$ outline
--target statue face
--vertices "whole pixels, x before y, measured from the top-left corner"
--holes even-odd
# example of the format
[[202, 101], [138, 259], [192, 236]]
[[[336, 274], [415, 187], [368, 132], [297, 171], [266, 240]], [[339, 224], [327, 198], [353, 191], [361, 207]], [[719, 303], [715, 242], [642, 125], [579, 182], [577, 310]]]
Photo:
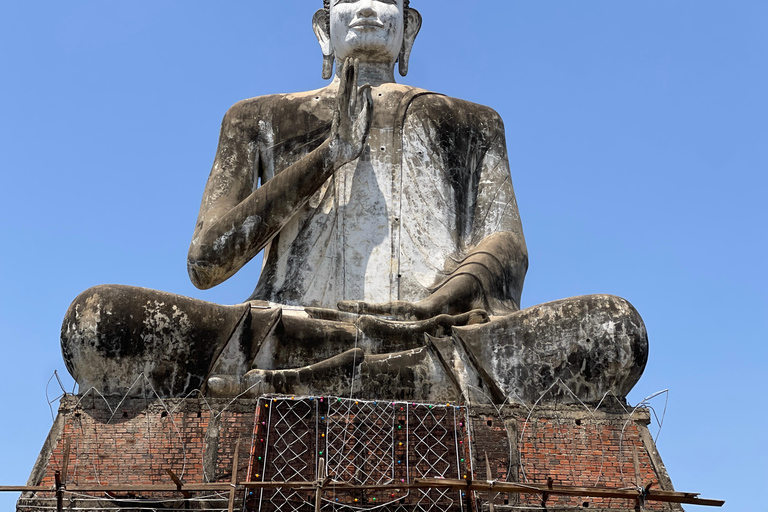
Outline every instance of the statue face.
[[339, 62], [343, 62], [346, 58], [358, 58], [364, 62], [371, 62], [393, 64], [397, 59], [403, 44], [404, 21], [403, 12], [403, 0], [331, 0], [330, 17], [331, 40], [334, 55]]

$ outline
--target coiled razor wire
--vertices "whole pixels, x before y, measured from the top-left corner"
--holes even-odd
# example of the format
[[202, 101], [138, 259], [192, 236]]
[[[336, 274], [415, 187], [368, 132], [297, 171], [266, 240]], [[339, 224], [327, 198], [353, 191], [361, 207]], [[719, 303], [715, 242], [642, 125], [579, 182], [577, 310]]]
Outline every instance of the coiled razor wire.
[[[365, 442], [376, 456], [368, 456], [362, 467], [367, 468], [362, 471], [352, 472], [361, 484], [384, 484], [388, 481], [398, 483], [398, 477], [390, 478], [389, 475], [398, 475], [392, 468], [393, 461], [396, 466], [404, 465], [407, 478], [401, 480], [408, 482], [417, 477], [463, 477], [462, 471], [458, 470], [454, 473], [454, 468], [458, 468], [463, 450], [456, 443], [455, 454], [450, 459], [452, 464], [455, 456], [456, 462], [448, 473], [442, 474], [445, 467], [444, 462], [449, 460], [446, 454], [433, 454], [433, 459], [420, 460], [425, 470], [421, 471], [415, 461], [419, 460], [417, 451], [404, 459], [398, 459], [393, 450], [393, 441], [386, 436], [387, 429], [381, 429], [382, 424], [391, 424], [390, 429], [395, 430], [398, 426], [396, 419], [398, 408], [403, 407], [406, 418], [405, 439], [405, 446], [410, 448], [417, 444], [423, 447], [427, 444], [428, 428], [421, 429], [425, 432], [421, 435], [411, 424], [413, 420], [410, 409], [426, 407], [433, 416], [444, 408], [452, 408], [446, 405], [412, 404], [404, 402], [384, 402], [355, 400], [351, 398], [337, 399], [336, 414], [327, 416], [320, 413], [318, 401], [314, 403], [315, 409], [312, 419], [315, 423], [314, 443], [319, 438], [322, 442], [313, 446], [310, 441], [284, 439], [280, 441], [285, 444], [281, 456], [286, 464], [291, 460], [296, 460], [311, 453], [315, 462], [306, 467], [312, 467], [317, 472], [320, 457], [316, 446], [323, 445], [328, 453], [324, 457], [327, 462], [329, 478], [340, 481], [345, 463], [352, 468], [359, 460], [359, 454], [344, 452], [350, 451], [350, 447], [360, 445], [359, 441], [352, 443], [338, 439], [339, 432], [343, 432], [345, 438], [354, 435], [355, 439], [365, 439], [365, 435], [370, 436]], [[183, 400], [172, 406], [159, 396], [142, 373], [116, 407], [113, 407], [97, 388], [91, 388], [80, 394], [76, 407], [89, 395], [100, 398], [109, 409], [110, 415], [108, 422], [112, 422], [121, 405], [139, 384], [144, 384], [145, 394], [160, 402], [170, 421], [170, 425], [181, 448], [182, 460], [181, 474], [184, 474], [188, 461], [188, 449], [175, 419], [179, 407], [183, 406]], [[542, 399], [555, 387], [559, 387], [581, 404], [590, 417], [594, 418], [606, 399], [616, 395], [609, 391], [596, 406], [584, 404], [563, 381], [558, 380], [551, 385], [533, 405], [529, 406], [513, 394], [509, 395], [504, 403], [499, 406], [494, 406], [501, 420], [504, 407], [515, 403], [523, 405], [530, 412], [523, 424], [518, 440], [522, 440], [533, 416], [535, 410], [541, 407]], [[658, 439], [662, 429], [666, 412], [669, 390], [663, 390], [646, 398], [633, 408], [624, 407], [621, 401], [617, 401], [629, 416], [621, 430], [619, 454], [623, 457], [622, 448], [627, 428], [633, 420], [633, 415], [636, 410], [644, 407], [649, 409], [658, 427], [654, 440]], [[323, 510], [370, 510], [383, 507], [393, 502], [382, 499], [375, 504], [345, 504], [333, 497], [323, 500]], [[68, 395], [55, 372], [48, 381], [46, 388], [46, 403], [50, 406], [62, 397]], [[81, 443], [78, 439], [73, 447], [77, 452], [85, 451], [86, 461], [91, 461], [93, 476], [96, 481], [102, 483], [96, 463], [94, 443], [90, 442]], [[219, 411], [214, 410], [199, 390], [192, 391], [185, 398], [196, 396], [203, 401], [211, 417], [219, 417], [233, 405], [239, 397], [251, 392], [250, 387]], [[442, 505], [435, 505], [442, 502], [422, 495], [431, 491], [418, 490], [421, 500], [420, 505], [426, 510], [441, 510]], [[292, 425], [301, 430], [298, 424], [307, 418], [299, 416], [292, 418], [288, 416], [281, 419], [286, 431], [290, 431]], [[63, 394], [51, 400], [47, 393], [48, 387], [53, 379], [58, 380]], [[667, 395], [660, 417], [649, 402], [661, 395]], [[454, 416], [460, 419], [464, 417], [464, 423], [468, 425], [466, 408], [460, 407], [454, 409]], [[295, 493], [290, 496], [306, 507], [309, 497]], [[74, 470], [69, 473], [75, 477], [86, 468], [78, 467], [80, 460], [77, 456]], [[438, 429], [434, 434], [434, 442], [445, 441], [445, 433]], [[520, 470], [523, 481], [527, 481], [526, 468], [522, 460]], [[395, 499], [401, 503], [410, 497], [410, 490]], [[86, 439], [90, 433], [83, 430], [85, 426], [81, 423], [77, 427]], [[355, 432], [354, 424], [365, 425], [365, 432]], [[604, 458], [606, 449], [605, 442], [600, 432], [600, 443]], [[306, 470], [294, 475], [306, 480]], [[293, 402], [314, 399], [308, 396], [298, 399], [294, 397]], [[394, 407], [392, 411], [382, 410], [382, 404]], [[291, 398], [282, 397], [269, 399], [285, 402]], [[596, 485], [602, 478], [602, 466], [597, 476]], [[211, 475], [204, 474], [204, 482], [212, 481]], [[459, 429], [454, 429], [454, 438], [459, 439]], [[151, 428], [151, 421], [148, 415], [146, 428]], [[621, 464], [620, 466], [622, 480], [626, 480]], [[566, 447], [567, 451], [572, 452], [574, 447]], [[271, 428], [267, 435], [275, 435]], [[471, 451], [471, 442], [465, 449]], [[471, 463], [473, 459], [470, 454], [467, 458]], [[536, 507], [519, 507], [527, 509], [536, 509]], [[464, 506], [463, 500], [458, 499], [462, 506]], [[261, 476], [265, 473], [262, 467]], [[284, 510], [296, 510], [288, 508]], [[112, 500], [101, 498], [106, 501]]]

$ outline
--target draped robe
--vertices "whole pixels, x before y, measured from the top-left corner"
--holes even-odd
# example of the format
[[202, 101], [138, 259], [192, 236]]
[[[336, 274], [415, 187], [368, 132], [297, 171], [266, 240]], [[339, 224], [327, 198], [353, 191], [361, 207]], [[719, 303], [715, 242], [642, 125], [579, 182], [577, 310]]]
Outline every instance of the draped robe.
[[[370, 302], [417, 301], [425, 298], [447, 280], [477, 244], [494, 233], [513, 233], [517, 253], [525, 254], [525, 244], [508, 164], [503, 124], [498, 114], [488, 107], [397, 84], [386, 84], [374, 89], [374, 116], [370, 135], [362, 156], [339, 169], [282, 227], [266, 245], [262, 274], [250, 299], [283, 305], [334, 308], [340, 300], [362, 300]], [[336, 99], [332, 87], [317, 91], [259, 97], [237, 103], [224, 118], [217, 155], [201, 207], [200, 222], [216, 220], [210, 211], [220, 197], [247, 195], [320, 145], [328, 137]], [[518, 309], [527, 260], [514, 262], [517, 268], [510, 268], [502, 255], [496, 255], [499, 265], [489, 265], [479, 278], [487, 283], [486, 304], [491, 313], [500, 314]], [[248, 155], [237, 165], [232, 165], [233, 155]]]

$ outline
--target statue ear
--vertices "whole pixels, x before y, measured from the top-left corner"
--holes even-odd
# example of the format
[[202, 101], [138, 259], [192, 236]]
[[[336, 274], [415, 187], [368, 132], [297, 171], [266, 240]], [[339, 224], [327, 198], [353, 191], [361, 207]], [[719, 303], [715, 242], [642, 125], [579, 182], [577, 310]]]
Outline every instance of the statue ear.
[[406, 28], [403, 39], [403, 43], [398, 61], [399, 61], [399, 72], [401, 76], [405, 77], [408, 72], [410, 55], [416, 38], [422, 26], [422, 16], [415, 8], [408, 8], [406, 16], [408, 17], [406, 25]]
[[334, 57], [331, 42], [330, 35], [328, 31], [328, 25], [326, 17], [326, 13], [324, 9], [320, 9], [314, 14], [312, 22], [313, 29], [321, 48], [323, 55], [323, 66], [322, 75], [323, 79], [330, 79], [333, 74]]

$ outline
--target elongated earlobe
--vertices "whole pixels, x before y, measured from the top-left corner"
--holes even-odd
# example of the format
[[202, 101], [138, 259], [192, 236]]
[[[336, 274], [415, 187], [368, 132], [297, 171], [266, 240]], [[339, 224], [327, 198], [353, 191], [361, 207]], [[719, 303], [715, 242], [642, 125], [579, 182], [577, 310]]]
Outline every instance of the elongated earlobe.
[[398, 60], [398, 67], [400, 75], [404, 77], [407, 75], [409, 67], [409, 61], [415, 40], [422, 26], [422, 16], [415, 8], [410, 8], [405, 12], [408, 17], [405, 32], [403, 38], [403, 43]]
[[327, 15], [325, 9], [320, 9], [314, 14], [312, 23], [314, 32], [320, 45], [323, 55], [323, 60], [322, 75], [323, 79], [329, 79], [333, 77], [334, 57], [331, 45], [330, 36], [327, 19]]
[[333, 55], [324, 55], [323, 59], [322, 78], [326, 80], [332, 78], [333, 74], [334, 60], [335, 60]]
[[409, 64], [409, 51], [407, 56], [405, 46], [404, 44], [398, 59], [398, 66], [399, 74], [403, 77], [407, 76], [408, 72]]

